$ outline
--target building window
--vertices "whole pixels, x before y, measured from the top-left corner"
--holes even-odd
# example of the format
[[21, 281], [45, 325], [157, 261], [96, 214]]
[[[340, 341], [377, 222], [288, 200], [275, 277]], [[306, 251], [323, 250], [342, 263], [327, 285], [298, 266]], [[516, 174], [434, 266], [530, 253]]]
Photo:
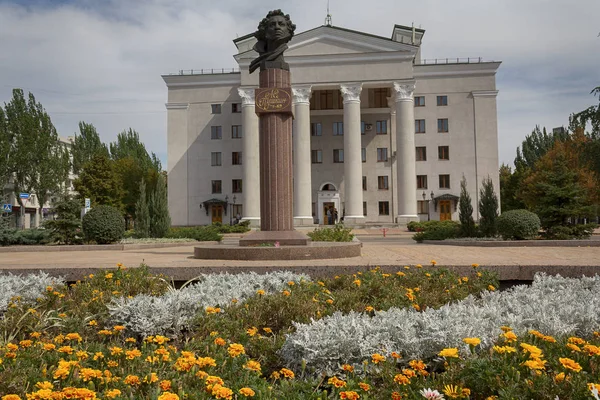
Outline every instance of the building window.
[[212, 192], [213, 194], [217, 194], [222, 193], [222, 181], [220, 180], [212, 180]]
[[388, 149], [386, 148], [377, 148], [377, 161], [380, 162], [387, 162], [388, 160]]
[[389, 202], [387, 201], [380, 201], [379, 204], [379, 215], [389, 215]]
[[387, 190], [389, 189], [388, 182], [388, 176], [378, 176], [378, 189], [381, 190]]
[[365, 135], [366, 131], [366, 123], [363, 121], [361, 121], [361, 135]]
[[361, 158], [363, 163], [367, 162], [366, 161], [366, 148], [361, 148]]
[[221, 104], [211, 104], [211, 113], [214, 114], [221, 114]]
[[380, 121], [376, 121], [376, 134], [387, 134], [387, 120], [382, 120]]
[[333, 125], [333, 134], [334, 136], [343, 135], [343, 122], [334, 122]]
[[439, 175], [439, 188], [442, 189], [450, 189], [450, 175], [446, 174], [444, 175]]
[[387, 108], [388, 106], [388, 102], [387, 98], [390, 97], [390, 88], [375, 88], [374, 91], [374, 96], [373, 101], [374, 99], [374, 104], [373, 104], [375, 108]]
[[368, 177], [364, 176], [362, 178], [362, 187], [363, 191], [366, 191], [367, 189], [367, 178]]
[[232, 152], [232, 165], [242, 165], [242, 152]]
[[448, 123], [448, 119], [446, 118], [444, 119], [438, 119], [438, 132], [448, 132], [449, 130]]
[[425, 105], [425, 97], [423, 96], [415, 96], [414, 99], [414, 103], [415, 107], [424, 107]]
[[334, 109], [333, 101], [334, 91], [332, 90], [321, 90], [320, 92], [319, 90], [320, 100], [320, 108], [321, 110], [328, 109]]
[[418, 200], [417, 203], [418, 214], [428, 214], [429, 210], [429, 200]]
[[322, 159], [322, 150], [311, 150], [311, 160], [312, 164], [319, 164], [323, 162]]
[[222, 139], [222, 127], [220, 126], [211, 126], [211, 139], [215, 140], [218, 139]]
[[322, 127], [321, 123], [311, 123], [311, 136], [322, 136]]
[[447, 106], [448, 104], [448, 98], [445, 94], [444, 96], [437, 96], [437, 106]]
[[212, 152], [211, 155], [211, 166], [220, 166], [222, 165], [222, 161], [221, 152]]
[[333, 152], [333, 162], [336, 163], [343, 163], [344, 161], [344, 150], [342, 149], [334, 149]]
[[232, 113], [241, 113], [242, 111], [242, 107], [241, 103], [232, 103]]
[[417, 189], [427, 189], [427, 175], [417, 175]]
[[425, 161], [427, 160], [426, 147], [424, 146], [420, 147], [416, 147], [416, 161]]
[[438, 156], [439, 160], [449, 160], [449, 146], [438, 146]]
[[315, 217], [316, 217], [316, 202], [312, 202], [312, 216]]
[[242, 180], [240, 179], [233, 179], [232, 182], [232, 192], [235, 193], [242, 193]]
[[232, 214], [233, 218], [238, 218], [239, 215], [241, 217], [243, 214], [243, 205], [241, 204], [233, 204], [232, 207], [233, 212]]
[[363, 202], [363, 216], [367, 216], [367, 202]]
[[415, 120], [415, 133], [424, 133], [426, 132], [425, 121], [424, 119], [417, 119], [419, 120]]
[[232, 131], [231, 129], [232, 137], [233, 138], [242, 138], [242, 126], [240, 125], [232, 125]]

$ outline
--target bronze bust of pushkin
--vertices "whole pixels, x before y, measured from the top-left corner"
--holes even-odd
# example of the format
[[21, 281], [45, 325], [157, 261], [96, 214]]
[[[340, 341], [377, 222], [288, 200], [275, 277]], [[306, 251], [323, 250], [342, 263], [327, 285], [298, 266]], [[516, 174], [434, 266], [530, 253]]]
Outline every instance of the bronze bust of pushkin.
[[279, 9], [269, 12], [265, 18], [259, 23], [258, 28], [254, 35], [258, 40], [253, 49], [259, 53], [258, 57], [252, 61], [249, 68], [250, 74], [260, 67], [261, 71], [267, 68], [276, 68], [289, 70], [289, 65], [284, 61], [283, 54], [288, 48], [287, 44], [293, 37], [296, 25], [292, 23], [288, 14], [285, 14]]

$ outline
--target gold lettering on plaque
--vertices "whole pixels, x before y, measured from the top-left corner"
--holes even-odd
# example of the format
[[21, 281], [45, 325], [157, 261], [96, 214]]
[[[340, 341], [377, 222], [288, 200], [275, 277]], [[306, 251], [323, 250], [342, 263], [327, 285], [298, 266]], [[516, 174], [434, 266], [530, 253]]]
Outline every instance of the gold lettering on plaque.
[[284, 90], [279, 90], [278, 88], [274, 88], [267, 91], [261, 92], [256, 101], [256, 106], [260, 109], [266, 111], [277, 111], [283, 109], [290, 104], [291, 98], [288, 92]]

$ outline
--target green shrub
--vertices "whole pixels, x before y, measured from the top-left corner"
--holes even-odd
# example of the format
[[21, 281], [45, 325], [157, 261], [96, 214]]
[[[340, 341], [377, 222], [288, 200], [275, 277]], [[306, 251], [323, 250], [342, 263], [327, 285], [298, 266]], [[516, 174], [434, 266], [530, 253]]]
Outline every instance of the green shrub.
[[545, 232], [544, 237], [547, 239], [563, 240], [576, 239], [586, 239], [590, 238], [594, 230], [598, 226], [595, 224], [580, 224], [578, 225], [555, 226], [550, 228]]
[[457, 221], [447, 220], [443, 221], [433, 220], [431, 221], [423, 221], [419, 222], [411, 221], [407, 226], [408, 230], [412, 232], [421, 232], [436, 229], [440, 227], [444, 227], [449, 226], [458, 228], [461, 224]]
[[[424, 230], [423, 230], [414, 234], [412, 239], [420, 243], [424, 240], [442, 240], [455, 238], [459, 236], [461, 226], [458, 222], [454, 221], [429, 221]], [[431, 222], [436, 222], [432, 225]]]
[[101, 205], [93, 208], [83, 217], [82, 225], [85, 241], [93, 241], [99, 244], [108, 244], [113, 243], [119, 240], [123, 237], [125, 230], [125, 222], [121, 214], [115, 207]]
[[214, 225], [212, 226], [206, 226], [184, 227], [171, 227], [168, 232], [166, 236], [168, 238], [185, 238], [194, 239], [198, 241], [222, 241], [222, 236]]
[[223, 225], [222, 223], [216, 222], [212, 225], [218, 232], [223, 234], [226, 233], [241, 233], [248, 232], [250, 229], [249, 224], [250, 226], [250, 222], [249, 220], [243, 221], [235, 225]]
[[52, 233], [52, 240], [55, 242], [67, 244], [82, 244], [81, 222], [80, 211], [81, 209], [79, 200], [65, 198], [55, 204], [54, 209], [57, 215], [57, 219], [45, 221], [44, 226], [46, 228]]
[[541, 225], [539, 217], [535, 213], [522, 209], [520, 210], [513, 210], [502, 213], [497, 220], [497, 225], [498, 233], [502, 236], [504, 240], [523, 240], [535, 238], [538, 234]]
[[355, 236], [351, 233], [352, 229], [350, 228], [345, 228], [343, 224], [339, 223], [332, 228], [319, 228], [307, 234], [311, 240], [315, 241], [336, 242], [351, 242]]

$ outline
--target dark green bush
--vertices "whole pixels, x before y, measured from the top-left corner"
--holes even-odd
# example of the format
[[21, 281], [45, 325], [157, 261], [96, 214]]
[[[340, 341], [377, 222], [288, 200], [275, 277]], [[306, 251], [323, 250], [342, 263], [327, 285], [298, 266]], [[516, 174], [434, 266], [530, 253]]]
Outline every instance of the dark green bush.
[[[455, 238], [459, 236], [460, 230], [460, 224], [455, 221], [429, 221], [424, 229], [414, 234], [412, 239], [420, 243], [424, 240], [442, 240]], [[431, 222], [435, 222], [432, 225]]]
[[28, 229], [24, 230], [10, 229], [2, 229], [0, 232], [0, 246], [19, 245], [44, 245], [51, 242], [51, 232], [43, 229]]
[[537, 236], [541, 226], [539, 217], [534, 213], [523, 209], [518, 210], [513, 210], [502, 213], [497, 220], [497, 225], [498, 233], [502, 236], [504, 240], [521, 240], [532, 239]]
[[64, 198], [54, 205], [54, 210], [58, 218], [51, 220], [44, 221], [44, 227], [48, 229], [52, 234], [52, 241], [63, 244], [81, 244], [82, 242], [81, 222], [80, 211], [81, 210], [80, 201], [73, 199]]
[[198, 241], [222, 241], [222, 235], [218, 232], [218, 227], [214, 226], [206, 226], [184, 227], [171, 227], [168, 232], [166, 236], [168, 238], [183, 238], [194, 239]]
[[223, 234], [226, 233], [244, 233], [249, 231], [250, 229], [249, 224], [250, 226], [250, 222], [248, 219], [247, 221], [243, 221], [235, 225], [224, 225], [220, 223], [215, 223], [214, 222], [213, 227], [217, 229], [218, 232]]
[[101, 205], [93, 208], [83, 217], [82, 226], [84, 237], [86, 241], [93, 241], [99, 244], [108, 244], [113, 243], [119, 240], [123, 237], [125, 230], [125, 222], [121, 214], [115, 207]]
[[339, 223], [332, 228], [319, 228], [307, 234], [311, 240], [315, 241], [338, 242], [351, 242], [355, 236], [351, 233], [352, 229], [350, 228], [345, 228], [343, 224]]
[[559, 240], [580, 239], [586, 239], [590, 238], [594, 230], [598, 226], [595, 224], [580, 224], [578, 225], [555, 226], [548, 229], [544, 234], [544, 238], [549, 239]]
[[447, 220], [443, 221], [433, 220], [431, 221], [422, 221], [418, 222], [412, 221], [407, 224], [408, 230], [412, 232], [419, 232], [437, 229], [440, 227], [445, 227], [449, 226], [458, 228], [461, 224], [457, 221]]

